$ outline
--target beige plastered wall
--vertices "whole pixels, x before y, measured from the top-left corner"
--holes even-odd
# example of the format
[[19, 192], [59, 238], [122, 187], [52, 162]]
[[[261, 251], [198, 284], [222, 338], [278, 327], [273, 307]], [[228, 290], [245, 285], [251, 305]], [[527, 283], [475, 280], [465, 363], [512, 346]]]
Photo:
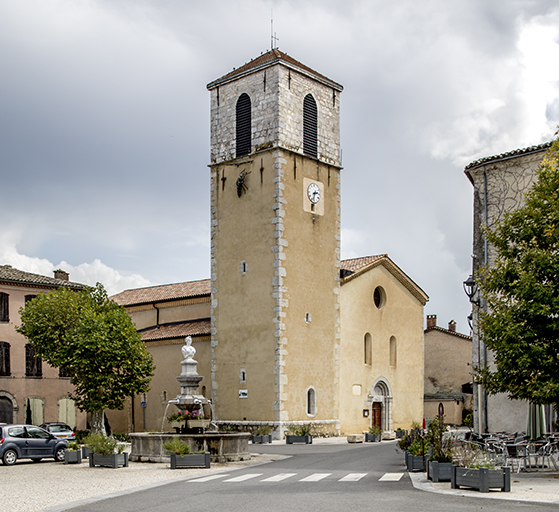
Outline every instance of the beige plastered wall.
[[[0, 286], [0, 292], [9, 294], [9, 322], [0, 322], [0, 341], [9, 342], [10, 349], [11, 377], [0, 377], [0, 396], [10, 398], [14, 406], [14, 422], [25, 423], [25, 399], [30, 398], [40, 398], [43, 402], [43, 421], [48, 422], [58, 421], [58, 414], [59, 400], [67, 398], [69, 394], [73, 389], [69, 378], [58, 378], [59, 370], [42, 361], [42, 378], [32, 377], [26, 377], [25, 346], [28, 340], [14, 330], [20, 323], [19, 309], [25, 306], [25, 295], [36, 295], [50, 291], [46, 289], [14, 285], [16, 286]], [[80, 429], [86, 429], [86, 414], [76, 409], [76, 419], [71, 426]]]
[[[421, 422], [423, 417], [423, 305], [381, 264], [344, 283], [341, 288], [341, 314], [340, 381], [339, 394], [341, 429], [343, 434], [360, 433], [371, 426], [370, 398], [375, 384], [380, 378], [388, 383], [392, 398], [392, 428], [409, 428], [412, 422]], [[372, 356], [370, 365], [364, 363], [364, 338], [366, 333], [370, 333], [372, 338]], [[378, 310], [373, 301], [373, 292], [378, 285], [386, 292], [386, 303]], [[390, 337], [396, 338], [396, 365], [390, 365]], [[364, 417], [363, 410], [369, 410], [369, 417]], [[360, 394], [354, 394], [354, 390], [360, 390]]]

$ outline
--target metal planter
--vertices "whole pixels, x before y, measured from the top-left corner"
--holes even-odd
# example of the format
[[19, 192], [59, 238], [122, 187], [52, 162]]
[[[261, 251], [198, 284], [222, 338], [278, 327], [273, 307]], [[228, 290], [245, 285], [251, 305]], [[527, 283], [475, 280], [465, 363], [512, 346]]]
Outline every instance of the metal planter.
[[170, 459], [171, 469], [186, 468], [199, 467], [210, 468], [210, 452], [204, 452], [206, 453], [188, 454], [181, 456], [174, 453], [170, 455]]

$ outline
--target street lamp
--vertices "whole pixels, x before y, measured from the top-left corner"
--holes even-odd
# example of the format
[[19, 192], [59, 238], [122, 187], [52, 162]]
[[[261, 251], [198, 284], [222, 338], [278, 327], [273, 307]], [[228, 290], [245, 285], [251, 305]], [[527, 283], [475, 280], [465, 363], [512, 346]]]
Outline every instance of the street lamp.
[[478, 291], [478, 288], [472, 275], [470, 275], [467, 280], [463, 282], [464, 293], [465, 292], [469, 299], [470, 303], [475, 304], [479, 306], [480, 302], [480, 299], [475, 297]]

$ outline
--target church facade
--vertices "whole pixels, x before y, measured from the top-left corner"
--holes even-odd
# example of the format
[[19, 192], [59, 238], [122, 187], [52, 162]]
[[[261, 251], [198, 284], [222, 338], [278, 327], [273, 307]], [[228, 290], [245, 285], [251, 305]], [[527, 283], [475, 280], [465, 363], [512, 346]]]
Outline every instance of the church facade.
[[[204, 300], [204, 313], [192, 314], [186, 312], [200, 297], [177, 297], [183, 310], [175, 316], [175, 333], [187, 331], [186, 323], [201, 322], [193, 338], [206, 395], [213, 402], [216, 420], [243, 425], [271, 424], [279, 436], [290, 423], [311, 423], [315, 430], [330, 435], [361, 432], [374, 424], [388, 432], [398, 427], [406, 428], [423, 417], [423, 307], [429, 297], [386, 255], [340, 261], [341, 164], [340, 159], [340, 97], [343, 87], [275, 48], [207, 85], [211, 96], [211, 275]], [[175, 395], [159, 388], [158, 373], [165, 374], [165, 387], [173, 386], [169, 376], [179, 368], [180, 338], [167, 338], [177, 355], [171, 362], [163, 353], [163, 337], [150, 349], [150, 341], [144, 337], [158, 367], [150, 392], [158, 405], [148, 416], [160, 428], [166, 399]], [[148, 289], [126, 291], [114, 298], [128, 309], [139, 330], [154, 331], [147, 318], [159, 318], [157, 329], [161, 334], [161, 308]], [[164, 300], [170, 316], [172, 296]]]

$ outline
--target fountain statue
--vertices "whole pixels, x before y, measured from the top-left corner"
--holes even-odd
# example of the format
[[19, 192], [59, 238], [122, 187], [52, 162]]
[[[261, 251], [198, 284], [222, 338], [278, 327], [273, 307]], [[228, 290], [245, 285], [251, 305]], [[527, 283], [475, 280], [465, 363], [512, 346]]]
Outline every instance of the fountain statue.
[[[214, 416], [212, 402], [198, 393], [198, 387], [203, 378], [197, 372], [197, 361], [193, 360], [196, 351], [192, 344], [192, 339], [189, 335], [181, 349], [183, 359], [181, 363], [182, 370], [180, 375], [176, 377], [180, 385], [180, 394], [168, 402], [163, 415], [161, 433], [131, 433], [131, 451], [129, 459], [133, 461], [148, 462], [169, 462], [169, 454], [163, 447], [164, 443], [176, 436], [189, 444], [191, 452], [204, 451], [210, 451], [212, 462], [222, 462], [246, 460], [250, 459], [248, 448], [249, 434], [240, 432], [219, 432], [215, 424], [211, 423]], [[175, 433], [163, 432], [164, 426], [167, 419], [167, 409], [174, 404], [180, 412], [176, 415], [183, 417], [185, 422], [184, 427], [175, 428]]]

